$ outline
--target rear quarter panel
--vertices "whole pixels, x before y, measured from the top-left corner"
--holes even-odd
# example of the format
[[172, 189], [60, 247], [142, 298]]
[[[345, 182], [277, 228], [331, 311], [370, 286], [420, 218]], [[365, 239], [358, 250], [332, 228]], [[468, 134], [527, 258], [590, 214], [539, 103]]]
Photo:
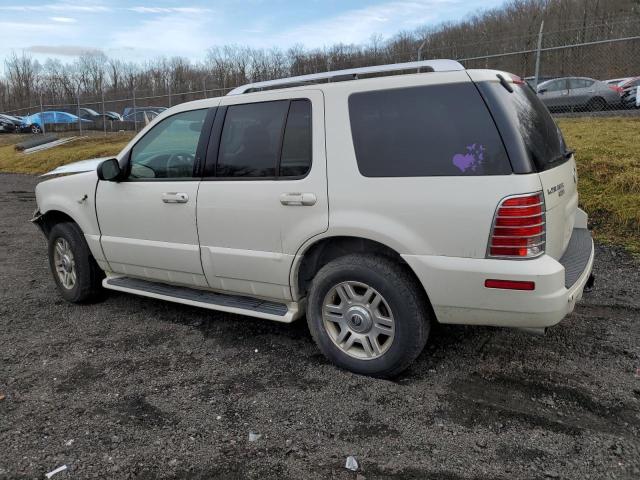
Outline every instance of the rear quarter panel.
[[420, 255], [435, 255], [478, 258], [485, 258], [488, 238], [495, 210], [500, 200], [509, 195], [539, 191], [541, 186], [538, 174], [524, 175], [479, 176], [399, 177], [372, 178], [362, 176], [358, 170], [351, 133], [348, 106], [348, 98], [351, 93], [381, 88], [395, 88], [434, 84], [444, 82], [471, 82], [466, 72], [444, 72], [415, 75], [405, 75], [325, 86], [328, 185], [330, 208], [329, 230], [324, 236], [343, 235], [367, 238], [384, 244], [401, 254]]

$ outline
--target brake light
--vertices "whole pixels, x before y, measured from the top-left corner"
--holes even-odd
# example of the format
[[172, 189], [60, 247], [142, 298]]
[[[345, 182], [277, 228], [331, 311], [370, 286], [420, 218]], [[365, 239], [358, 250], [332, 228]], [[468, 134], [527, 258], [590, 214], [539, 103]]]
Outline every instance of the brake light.
[[524, 85], [525, 83], [525, 81], [520, 77], [516, 75], [512, 74], [511, 73], [511, 77], [514, 84], [519, 85]]
[[624, 93], [624, 89], [621, 87], [617, 85], [609, 85], [609, 88], [621, 95]]
[[494, 217], [489, 240], [487, 257], [516, 258], [534, 258], [545, 252], [545, 235], [546, 231], [544, 198], [542, 192], [537, 192], [532, 194], [514, 196], [502, 200], [498, 206]]

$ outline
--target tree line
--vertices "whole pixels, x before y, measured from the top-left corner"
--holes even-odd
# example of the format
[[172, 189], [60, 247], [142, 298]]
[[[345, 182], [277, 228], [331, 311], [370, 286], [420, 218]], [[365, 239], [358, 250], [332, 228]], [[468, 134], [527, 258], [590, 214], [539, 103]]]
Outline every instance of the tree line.
[[[14, 53], [5, 60], [5, 73], [0, 79], [0, 111], [13, 111], [36, 107], [42, 102], [46, 105], [70, 104], [80, 97], [83, 103], [115, 99], [129, 99], [134, 94], [141, 98], [172, 94], [172, 104], [206, 96], [221, 95], [231, 88], [244, 83], [345, 68], [416, 60], [420, 48], [422, 58], [445, 58], [462, 59], [466, 68], [499, 68], [524, 76], [533, 75], [539, 27], [544, 20], [543, 48], [594, 42], [615, 38], [640, 36], [640, 0], [510, 0], [501, 7], [477, 13], [464, 20], [402, 32], [386, 40], [375, 34], [363, 45], [337, 44], [320, 49], [308, 49], [301, 45], [284, 50], [277, 48], [259, 49], [235, 45], [213, 47], [208, 50], [204, 61], [196, 63], [180, 57], [155, 59], [139, 64], [108, 57], [102, 53], [85, 53], [69, 64], [51, 58], [41, 63], [25, 53]], [[602, 43], [581, 47], [544, 51], [541, 58], [541, 75], [581, 75], [605, 78], [640, 74], [632, 70], [640, 52], [640, 40], [631, 40], [617, 43]], [[511, 52], [523, 52], [516, 55], [503, 55]]]

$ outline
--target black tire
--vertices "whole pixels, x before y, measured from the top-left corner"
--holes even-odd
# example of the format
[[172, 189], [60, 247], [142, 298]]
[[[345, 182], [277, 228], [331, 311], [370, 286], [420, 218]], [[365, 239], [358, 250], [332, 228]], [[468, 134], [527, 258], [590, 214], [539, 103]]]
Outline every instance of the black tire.
[[[332, 362], [338, 366], [356, 373], [381, 378], [388, 378], [396, 376], [408, 367], [421, 353], [427, 341], [430, 329], [431, 311], [424, 293], [413, 277], [400, 265], [385, 257], [361, 254], [351, 254], [331, 261], [318, 271], [312, 282], [308, 299], [307, 318], [309, 329], [316, 343], [324, 355]], [[345, 352], [334, 343], [323, 323], [322, 310], [325, 297], [334, 286], [349, 281], [365, 283], [380, 293], [388, 304], [395, 320], [395, 335], [391, 344], [387, 351], [377, 358], [365, 359], [354, 358]]]
[[595, 97], [590, 100], [587, 105], [588, 110], [593, 112], [598, 111], [602, 111], [606, 109], [607, 105], [607, 103], [603, 98], [599, 97]]
[[[104, 273], [97, 264], [90, 251], [83, 234], [77, 224], [69, 222], [57, 223], [50, 231], [48, 239], [48, 251], [50, 268], [55, 282], [62, 297], [69, 302], [78, 303], [86, 303], [98, 300], [102, 292], [101, 281], [104, 277]], [[58, 239], [64, 239], [69, 245], [75, 261], [75, 284], [70, 288], [65, 287], [56, 269], [54, 253]]]

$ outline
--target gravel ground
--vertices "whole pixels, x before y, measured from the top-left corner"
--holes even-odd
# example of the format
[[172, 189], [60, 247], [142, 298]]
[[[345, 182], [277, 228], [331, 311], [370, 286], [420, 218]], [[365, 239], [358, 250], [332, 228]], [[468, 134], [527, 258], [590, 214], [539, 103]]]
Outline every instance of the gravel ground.
[[[383, 381], [354, 375], [329, 365], [314, 346], [304, 322], [285, 325], [110, 292], [100, 304], [83, 306], [69, 305], [58, 296], [47, 266], [44, 237], [27, 222], [34, 208], [34, 177], [0, 175], [0, 396], [0, 478], [38, 478], [62, 464], [69, 468], [53, 478], [240, 478], [437, 479], [640, 478], [640, 380], [635, 370], [640, 367], [640, 268], [623, 251], [597, 247], [596, 289], [587, 295], [576, 311], [543, 339], [504, 329], [442, 326], [435, 329], [424, 352], [412, 368], [395, 381]], [[361, 464], [357, 474], [344, 469], [345, 457], [353, 454]], [[250, 443], [250, 431], [262, 436]]]

